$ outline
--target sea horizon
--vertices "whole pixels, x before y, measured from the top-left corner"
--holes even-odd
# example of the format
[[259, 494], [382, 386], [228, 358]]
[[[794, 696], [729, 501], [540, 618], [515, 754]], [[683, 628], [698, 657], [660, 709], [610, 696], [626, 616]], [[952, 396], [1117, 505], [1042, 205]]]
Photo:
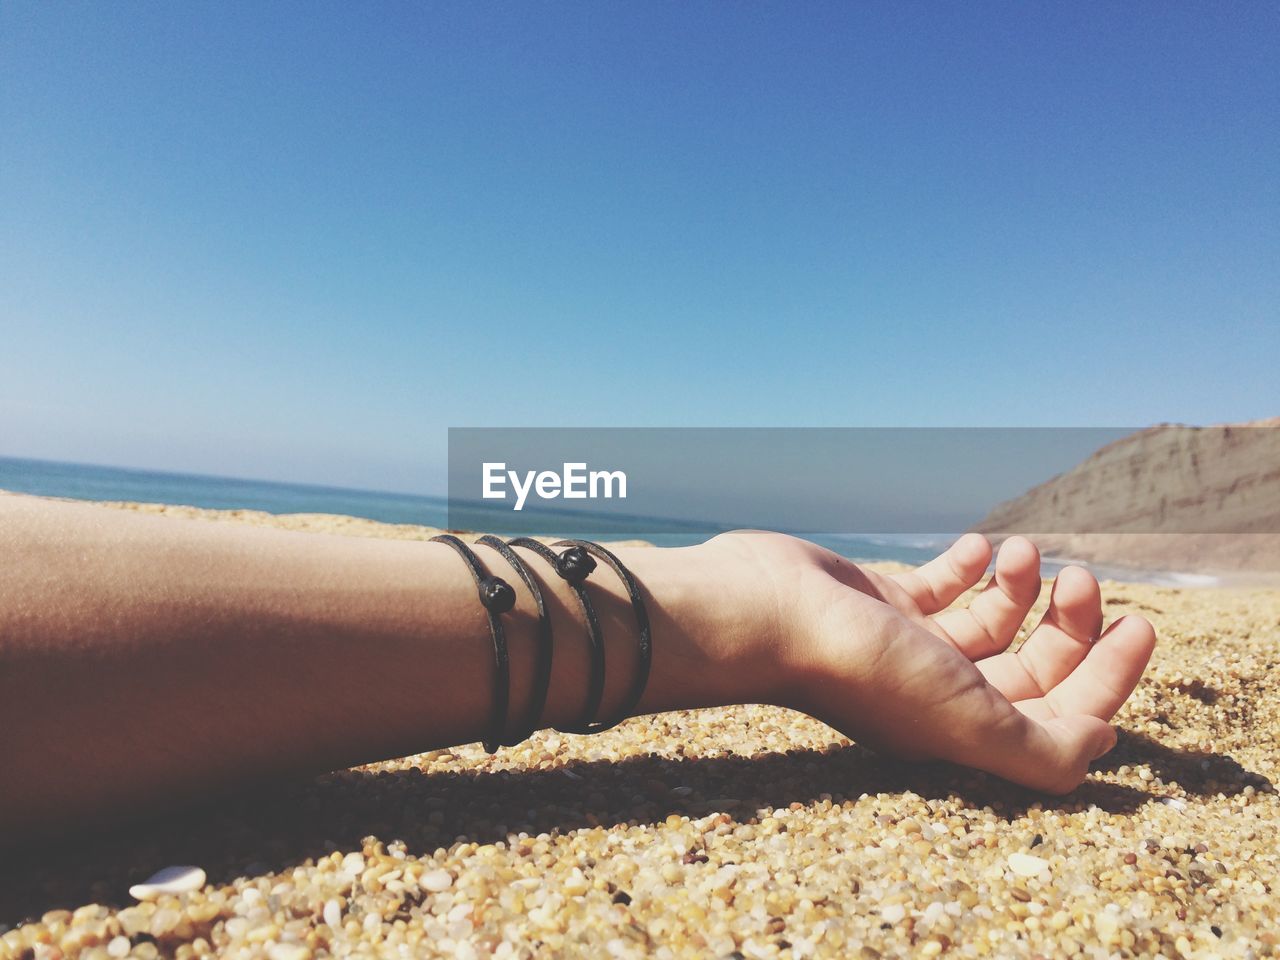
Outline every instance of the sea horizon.
[[[88, 501], [156, 503], [220, 510], [256, 510], [272, 514], [316, 513], [358, 517], [379, 522], [460, 529], [450, 522], [448, 498], [440, 495], [371, 490], [306, 482], [297, 482], [0, 456], [0, 490], [34, 495]], [[862, 562], [891, 561], [917, 565], [932, 558], [962, 531], [949, 533], [908, 534], [805, 533], [801, 535], [851, 560]], [[610, 540], [641, 539], [659, 546], [683, 546], [701, 543], [726, 527], [664, 518], [610, 514], [607, 527], [594, 538]], [[1087, 563], [1101, 577], [1174, 586], [1212, 585], [1218, 578], [1174, 571], [1140, 570]], [[505, 535], [529, 530], [525, 525], [518, 532], [505, 527], [509, 507], [477, 503], [467, 505], [465, 530]], [[557, 536], [556, 516], [581, 516], [583, 512], [561, 509], [532, 512], [536, 522], [546, 526], [538, 535]], [[1052, 576], [1072, 559], [1045, 557], [1044, 576]]]

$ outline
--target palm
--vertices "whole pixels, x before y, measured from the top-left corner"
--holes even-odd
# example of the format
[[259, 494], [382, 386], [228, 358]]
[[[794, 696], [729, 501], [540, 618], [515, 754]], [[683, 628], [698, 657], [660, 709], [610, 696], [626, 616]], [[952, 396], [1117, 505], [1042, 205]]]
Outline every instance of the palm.
[[[826, 605], [843, 611], [834, 631], [829, 615], [824, 621], [828, 647], [835, 646], [837, 671], [853, 677], [873, 709], [827, 690], [817, 698], [815, 713], [871, 746], [905, 755], [941, 757], [987, 770], [1039, 789], [1065, 793], [1083, 778], [1089, 761], [1115, 743], [1108, 722], [1133, 690], [1151, 654], [1155, 638], [1151, 625], [1141, 617], [1124, 617], [1102, 632], [1101, 594], [1095, 577], [1079, 567], [1067, 567], [1056, 579], [1045, 616], [1016, 652], [1008, 649], [1040, 593], [1039, 554], [1029, 541], [1016, 537], [1002, 545], [993, 577], [967, 607], [951, 605], [984, 576], [992, 552], [984, 537], [969, 534], [932, 562], [909, 573], [888, 577], [863, 570], [824, 551], [807, 558], [831, 579]], [[849, 644], [853, 631], [873, 637], [871, 646]], [[852, 663], [850, 651], [871, 664]]]

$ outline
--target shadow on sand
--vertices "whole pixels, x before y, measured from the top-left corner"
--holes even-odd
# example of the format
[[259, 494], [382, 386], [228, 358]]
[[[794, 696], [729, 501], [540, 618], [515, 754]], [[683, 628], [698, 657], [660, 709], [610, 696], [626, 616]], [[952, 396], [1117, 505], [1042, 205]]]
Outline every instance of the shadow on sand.
[[[506, 840], [510, 832], [542, 833], [621, 823], [659, 823], [672, 814], [702, 816], [719, 810], [747, 823], [760, 809], [881, 794], [879, 814], [894, 814], [895, 796], [907, 791], [956, 806], [987, 807], [1010, 823], [1035, 806], [1069, 812], [1097, 807], [1113, 813], [1131, 813], [1163, 794], [1091, 779], [1067, 797], [1046, 797], [975, 772], [940, 764], [905, 764], [877, 757], [855, 746], [830, 752], [799, 750], [761, 756], [682, 759], [646, 756], [615, 762], [581, 762], [550, 770], [520, 771], [469, 769], [444, 773], [343, 771], [303, 783], [259, 787], [109, 830], [81, 831], [0, 854], [0, 925], [15, 925], [50, 910], [95, 902], [119, 907], [132, 902], [126, 888], [164, 865], [192, 863], [205, 867], [213, 883], [280, 870], [336, 850], [359, 849], [363, 837], [404, 841], [410, 853], [430, 853], [462, 837], [480, 844]], [[1229, 756], [1170, 748], [1139, 734], [1122, 733], [1117, 749], [1094, 766], [1098, 771], [1145, 763], [1165, 783], [1177, 782], [1190, 798], [1237, 793], [1249, 785], [1270, 790], [1269, 780], [1245, 769]]]

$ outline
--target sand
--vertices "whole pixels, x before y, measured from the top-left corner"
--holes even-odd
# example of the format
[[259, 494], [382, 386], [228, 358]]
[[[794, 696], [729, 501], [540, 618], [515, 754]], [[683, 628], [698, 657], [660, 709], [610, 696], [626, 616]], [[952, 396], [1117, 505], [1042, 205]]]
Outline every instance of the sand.
[[[907, 765], [875, 757], [802, 714], [756, 705], [637, 718], [594, 738], [546, 732], [490, 758], [476, 744], [354, 769], [248, 796], [225, 797], [168, 819], [0, 854], [0, 957], [224, 956], [300, 960], [311, 956], [590, 957], [744, 957], [1085, 956], [1245, 957], [1276, 955], [1280, 936], [1280, 802], [1274, 789], [1280, 716], [1280, 590], [1171, 588], [1107, 582], [1102, 588], [1109, 618], [1136, 611], [1154, 621], [1161, 639], [1147, 675], [1119, 716], [1120, 746], [1067, 798], [1044, 798], [977, 773], [938, 764]], [[353, 519], [119, 504], [128, 509], [373, 536], [426, 537], [435, 531]], [[201, 890], [138, 905], [127, 889], [164, 866], [199, 865], [209, 876]]]

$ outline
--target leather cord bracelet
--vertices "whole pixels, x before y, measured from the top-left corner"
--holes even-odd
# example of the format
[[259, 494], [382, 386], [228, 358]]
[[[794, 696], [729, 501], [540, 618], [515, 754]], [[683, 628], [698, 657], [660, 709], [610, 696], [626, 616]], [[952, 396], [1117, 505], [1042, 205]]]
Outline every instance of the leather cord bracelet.
[[625, 586], [631, 602], [639, 633], [637, 647], [638, 658], [636, 670], [628, 696], [612, 719], [593, 724], [584, 732], [597, 733], [611, 728], [629, 717], [636, 707], [643, 695], [651, 669], [652, 655], [652, 637], [650, 623], [642, 594], [633, 576], [611, 551], [591, 541], [569, 539], [556, 542], [553, 546], [571, 548], [560, 556], [567, 556], [576, 548], [602, 560], [610, 566]]
[[431, 538], [432, 542], [447, 543], [463, 558], [475, 582], [481, 603], [487, 614], [492, 639], [495, 667], [492, 677], [493, 704], [488, 735], [483, 742], [484, 749], [491, 754], [496, 753], [503, 740], [508, 711], [509, 689], [509, 667], [507, 645], [500, 615], [513, 609], [516, 599], [514, 590], [505, 580], [490, 575], [475, 553], [457, 537], [449, 534], [442, 534]]
[[554, 646], [551, 623], [540, 586], [523, 561], [507, 543], [492, 534], [478, 538], [477, 543], [486, 545], [496, 550], [515, 571], [528, 589], [534, 600], [538, 615], [536, 642], [537, 655], [531, 699], [523, 729], [519, 729], [502, 743], [506, 746], [514, 746], [530, 736], [541, 727], [540, 721], [549, 690], [553, 662]]
[[591, 660], [586, 701], [577, 723], [571, 726], [557, 728], [560, 732], [577, 734], [595, 732], [592, 723], [603, 696], [605, 679], [605, 651], [599, 621], [590, 598], [582, 583], [595, 567], [595, 562], [586, 550], [567, 551], [559, 555], [542, 543], [529, 537], [522, 537], [509, 540], [507, 545], [531, 550], [552, 566], [558, 575], [568, 583], [579, 601], [586, 623]]

